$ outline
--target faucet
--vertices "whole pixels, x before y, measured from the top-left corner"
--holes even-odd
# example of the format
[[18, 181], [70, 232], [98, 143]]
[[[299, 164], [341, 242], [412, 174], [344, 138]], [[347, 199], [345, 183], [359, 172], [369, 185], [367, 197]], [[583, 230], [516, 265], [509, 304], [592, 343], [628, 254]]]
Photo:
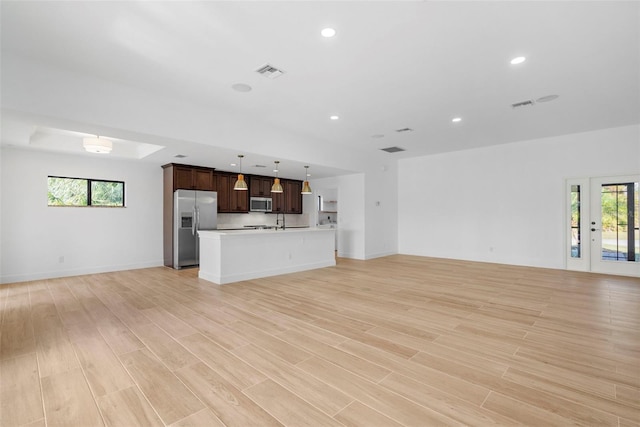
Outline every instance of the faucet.
[[[285, 224], [285, 215], [283, 211], [282, 216], [282, 228], [284, 231], [286, 227]], [[277, 212], [276, 215], [276, 229], [278, 228], [279, 222], [279, 218], [278, 220], [280, 213], [281, 212]]]

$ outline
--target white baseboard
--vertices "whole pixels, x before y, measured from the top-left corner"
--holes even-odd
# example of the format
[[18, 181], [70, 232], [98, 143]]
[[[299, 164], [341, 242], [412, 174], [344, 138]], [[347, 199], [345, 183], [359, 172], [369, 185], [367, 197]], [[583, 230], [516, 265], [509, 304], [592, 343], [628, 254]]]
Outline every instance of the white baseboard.
[[101, 266], [64, 270], [45, 272], [38, 272], [22, 274], [0, 276], [0, 284], [5, 284], [41, 280], [75, 276], [91, 274], [95, 274], [127, 270], [132, 270], [146, 268], [159, 267], [164, 265], [163, 260], [152, 261], [141, 263], [130, 264], [110, 266]]

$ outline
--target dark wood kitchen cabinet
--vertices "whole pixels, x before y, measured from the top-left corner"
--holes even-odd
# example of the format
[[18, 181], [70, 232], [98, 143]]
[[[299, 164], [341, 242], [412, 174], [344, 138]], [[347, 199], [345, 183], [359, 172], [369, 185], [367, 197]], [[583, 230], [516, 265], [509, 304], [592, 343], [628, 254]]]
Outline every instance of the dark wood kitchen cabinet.
[[214, 169], [210, 168], [176, 164], [172, 164], [163, 165], [165, 186], [169, 186], [174, 191], [180, 189], [195, 190], [216, 191], [216, 182]]
[[218, 199], [218, 213], [245, 213], [249, 211], [249, 196], [248, 191], [238, 191], [233, 189], [237, 178], [237, 174], [218, 172], [214, 175], [216, 175]]
[[231, 175], [224, 173], [220, 172], [216, 172], [217, 189], [218, 205], [218, 213], [230, 212], [230, 195], [229, 197]]
[[[284, 213], [285, 211], [285, 199], [284, 194], [286, 193], [282, 192], [284, 193], [270, 193], [272, 198], [272, 212], [275, 213]], [[284, 184], [282, 179], [281, 182], [282, 186], [283, 184], [283, 191], [284, 189]]]
[[274, 213], [301, 214], [302, 212], [302, 196], [301, 192], [302, 188], [302, 181], [281, 179], [281, 183], [283, 187], [283, 193], [271, 193]]
[[284, 191], [285, 213], [292, 214], [302, 214], [302, 182], [295, 180], [286, 180], [284, 183]]
[[250, 197], [271, 197], [271, 190], [273, 179], [269, 177], [259, 176], [250, 176], [249, 181], [249, 187]]

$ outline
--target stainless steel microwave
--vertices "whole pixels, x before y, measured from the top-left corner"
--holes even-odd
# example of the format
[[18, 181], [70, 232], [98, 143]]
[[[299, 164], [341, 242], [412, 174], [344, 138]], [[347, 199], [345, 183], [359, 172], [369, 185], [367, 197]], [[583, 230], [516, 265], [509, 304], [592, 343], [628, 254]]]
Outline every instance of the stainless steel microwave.
[[272, 212], [272, 198], [256, 197], [250, 197], [250, 212]]

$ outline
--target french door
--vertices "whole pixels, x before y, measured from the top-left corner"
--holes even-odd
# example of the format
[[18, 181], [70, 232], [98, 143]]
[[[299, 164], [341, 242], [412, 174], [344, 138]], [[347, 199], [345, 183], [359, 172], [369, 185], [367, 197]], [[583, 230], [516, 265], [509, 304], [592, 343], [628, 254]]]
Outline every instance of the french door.
[[567, 268], [601, 273], [634, 276], [640, 276], [640, 211], [639, 207], [640, 189], [640, 175], [567, 180], [569, 216]]

